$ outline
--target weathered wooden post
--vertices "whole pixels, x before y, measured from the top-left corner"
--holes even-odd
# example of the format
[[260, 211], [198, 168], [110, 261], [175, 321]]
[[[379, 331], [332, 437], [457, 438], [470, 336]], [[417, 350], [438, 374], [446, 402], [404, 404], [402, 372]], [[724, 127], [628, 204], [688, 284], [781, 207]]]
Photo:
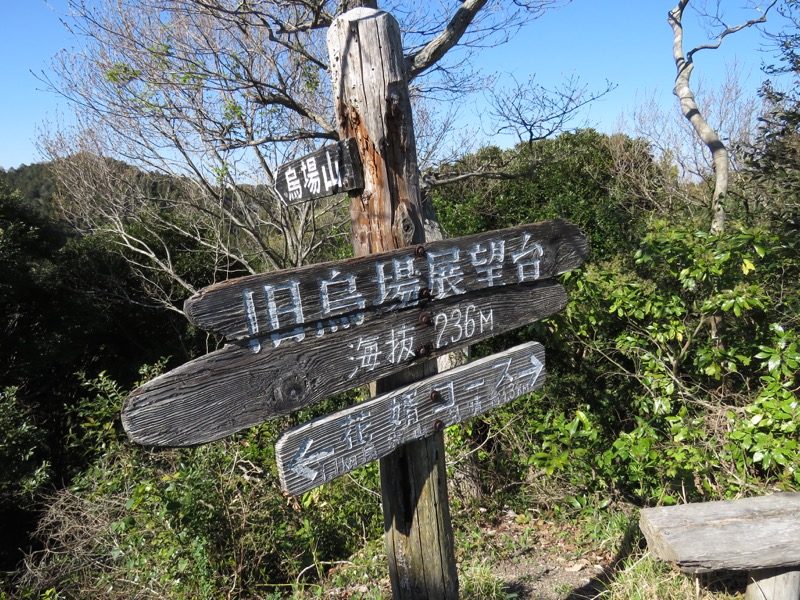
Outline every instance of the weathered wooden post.
[[134, 390], [123, 404], [122, 423], [132, 440], [145, 445], [180, 446], [208, 443], [375, 380], [372, 399], [285, 431], [276, 442], [276, 459], [283, 488], [290, 493], [299, 494], [380, 458], [387, 559], [396, 600], [457, 599], [458, 586], [447, 492], [443, 429], [538, 389], [544, 382], [544, 348], [534, 341], [437, 375], [434, 358], [553, 314], [567, 306], [566, 291], [551, 278], [580, 266], [588, 253], [588, 241], [576, 226], [559, 219], [439, 241], [438, 223], [422, 203], [410, 105], [398, 24], [391, 16], [374, 8], [358, 7], [342, 15], [330, 26], [328, 42], [337, 119], [342, 140], [279, 167], [275, 191], [285, 202], [302, 202], [349, 190], [354, 258], [243, 277], [206, 287], [184, 303], [186, 315], [195, 326], [226, 336], [226, 346], [163, 374]]
[[[391, 15], [374, 8], [353, 8], [335, 20], [327, 34], [336, 117], [341, 138], [355, 138], [364, 169], [364, 189], [351, 197], [350, 208], [353, 247], [356, 257], [419, 244], [419, 252], [424, 253], [425, 236], [413, 123], [398, 23]], [[429, 437], [403, 446], [380, 461], [386, 547], [394, 597], [399, 600], [428, 598], [455, 599], [459, 596], [447, 491], [443, 431], [433, 432]], [[432, 360], [378, 381], [373, 392], [382, 393], [436, 373], [436, 363]]]

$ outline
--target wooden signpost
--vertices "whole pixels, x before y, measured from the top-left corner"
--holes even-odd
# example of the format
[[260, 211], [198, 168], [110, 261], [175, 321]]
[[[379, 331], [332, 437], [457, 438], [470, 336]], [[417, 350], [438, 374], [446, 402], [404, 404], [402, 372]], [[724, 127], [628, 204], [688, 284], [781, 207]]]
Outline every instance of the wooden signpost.
[[375, 9], [354, 8], [335, 20], [328, 32], [330, 69], [340, 141], [276, 169], [276, 192], [287, 202], [301, 202], [349, 190], [354, 259], [241, 278], [206, 288], [185, 303], [186, 316], [198, 327], [227, 336], [227, 346], [155, 378], [132, 392], [122, 409], [122, 424], [133, 441], [153, 446], [181, 446], [205, 443], [296, 410], [340, 392], [375, 381], [377, 397], [285, 432], [276, 445], [281, 480], [290, 493], [301, 493], [369, 461], [380, 459], [386, 547], [394, 600], [458, 599], [458, 586], [447, 495], [443, 429], [538, 388], [544, 382], [544, 350], [536, 341], [436, 375], [435, 357], [550, 315], [566, 307], [566, 292], [551, 278], [580, 266], [589, 252], [586, 238], [574, 225], [559, 219], [449, 240], [430, 237], [438, 230], [429, 204], [422, 203], [411, 113], [399, 28], [392, 16]]
[[300, 494], [368, 463], [383, 457], [400, 446], [425, 437], [538, 389], [544, 382], [544, 347], [536, 342], [531, 342], [480, 360], [452, 369], [299, 426], [283, 433], [276, 443], [276, 456], [282, 487], [291, 494]]
[[183, 446], [209, 442], [326, 399], [330, 396], [404, 370], [412, 365], [519, 327], [562, 310], [568, 301], [564, 289], [553, 281], [545, 281], [484, 290], [433, 302], [425, 302], [411, 308], [383, 313], [372, 311], [325, 321], [302, 324], [257, 338], [231, 343], [222, 349], [189, 362], [148, 382], [133, 392], [125, 402], [122, 414], [123, 426], [132, 440], [145, 445]]
[[348, 260], [311, 265], [291, 270], [242, 277], [205, 288], [185, 302], [185, 311], [190, 321], [200, 328], [225, 335], [229, 341], [272, 334], [276, 345], [296, 328], [311, 323], [320, 330], [327, 329], [332, 318], [347, 315], [392, 311], [416, 305], [419, 301], [448, 298], [479, 290], [552, 278], [580, 266], [588, 253], [587, 239], [576, 226], [560, 218], [544, 222], [429, 243]]
[[279, 166], [275, 173], [275, 191], [287, 203], [303, 202], [335, 195], [363, 187], [362, 169], [354, 138], [350, 138], [321, 147], [312, 153]]

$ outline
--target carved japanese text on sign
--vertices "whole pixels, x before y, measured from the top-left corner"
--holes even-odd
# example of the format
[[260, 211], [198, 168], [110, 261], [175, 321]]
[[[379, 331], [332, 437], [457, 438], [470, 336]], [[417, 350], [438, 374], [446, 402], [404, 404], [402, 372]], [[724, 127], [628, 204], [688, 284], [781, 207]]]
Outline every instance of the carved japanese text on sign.
[[366, 257], [241, 278], [206, 288], [188, 300], [185, 306], [186, 315], [197, 327], [223, 334], [230, 339], [259, 338], [263, 341], [251, 345], [254, 352], [260, 352], [265, 341], [274, 348], [287, 339], [302, 341], [312, 330], [317, 337], [327, 330], [360, 323], [365, 312], [411, 308], [426, 299], [439, 300], [477, 290], [547, 279], [582, 265], [588, 251], [586, 238], [576, 226], [559, 219], [549, 221], [428, 244], [423, 247], [400, 250]]
[[[383, 313], [368, 312], [360, 326], [352, 323], [327, 332], [317, 344], [288, 342], [275, 349], [264, 339], [241, 340], [183, 365], [148, 382], [133, 392], [123, 406], [122, 419], [126, 432], [136, 442], [148, 445], [182, 446], [203, 443], [222, 438], [239, 430], [297, 410], [335, 394], [403, 370], [409, 365], [511, 330], [562, 310], [568, 301], [563, 287], [551, 281], [505, 287], [501, 293], [488, 289], [438, 301], [413, 309]], [[310, 325], [303, 330], [308, 338], [315, 336], [316, 330]], [[254, 353], [249, 345], [255, 342], [263, 345], [263, 351]]]
[[275, 174], [275, 190], [285, 202], [302, 202], [334, 195], [363, 187], [362, 168], [354, 138], [327, 145], [303, 157], [284, 164], [278, 167]]
[[425, 437], [450, 425], [458, 423], [538, 389], [544, 382], [544, 348], [538, 342], [531, 342], [448, 371], [307, 423], [283, 433], [276, 443], [276, 455], [281, 483], [285, 490], [293, 494], [299, 494], [325, 483], [358, 467], [385, 456], [400, 445]]

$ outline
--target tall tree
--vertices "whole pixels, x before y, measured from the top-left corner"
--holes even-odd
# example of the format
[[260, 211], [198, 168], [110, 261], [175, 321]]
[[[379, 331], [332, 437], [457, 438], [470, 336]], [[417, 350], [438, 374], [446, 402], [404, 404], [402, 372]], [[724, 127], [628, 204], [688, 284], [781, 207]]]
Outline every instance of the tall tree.
[[[659, 196], [653, 207], [663, 218], [671, 218], [678, 213], [684, 213], [707, 223], [709, 212], [709, 201], [715, 186], [714, 163], [707, 147], [697, 135], [691, 122], [672, 107], [662, 106], [653, 95], [633, 108], [631, 119], [631, 134], [646, 141], [658, 163], [662, 174], [658, 186], [653, 186], [652, 174], [643, 172], [635, 163], [628, 164], [624, 153], [617, 155], [619, 162], [619, 183], [636, 189], [645, 196]], [[710, 85], [700, 79], [692, 86], [696, 104], [703, 107], [703, 116], [726, 145], [728, 152], [729, 174], [728, 178], [729, 194], [739, 195], [742, 170], [745, 165], [747, 151], [757, 133], [762, 104], [757, 93], [748, 91], [736, 62], [726, 67], [725, 79], [717, 85]]]
[[[721, 7], [721, 0], [717, 0], [713, 12], [703, 11], [712, 26], [719, 31], [714, 40], [698, 45], [687, 51], [684, 47], [684, 38], [683, 17], [690, 0], [680, 0], [675, 8], [669, 12], [668, 19], [673, 31], [673, 56], [677, 70], [674, 91], [679, 101], [682, 114], [691, 124], [696, 134], [710, 151], [713, 160], [715, 180], [711, 203], [711, 215], [710, 232], [719, 233], [724, 231], [726, 214], [725, 203], [728, 191], [729, 172], [730, 168], [728, 150], [716, 130], [711, 126], [697, 102], [691, 83], [691, 76], [695, 67], [694, 56], [699, 51], [719, 48], [726, 37], [737, 32], [764, 22], [769, 11], [779, 0], [757, 3], [751, 6], [760, 16], [732, 26], [726, 24]], [[700, 2], [704, 8], [707, 2]]]

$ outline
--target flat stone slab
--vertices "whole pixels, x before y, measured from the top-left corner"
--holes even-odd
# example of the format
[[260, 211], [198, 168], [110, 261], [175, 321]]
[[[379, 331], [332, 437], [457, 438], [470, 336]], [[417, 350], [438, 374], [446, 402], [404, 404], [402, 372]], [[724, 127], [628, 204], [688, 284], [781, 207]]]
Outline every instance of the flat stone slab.
[[643, 509], [640, 516], [640, 527], [645, 536], [650, 551], [659, 559], [676, 565], [686, 572], [694, 573], [723, 569], [752, 571], [751, 570], [800, 566], [800, 492], [790, 492], [736, 500], [707, 502]]

